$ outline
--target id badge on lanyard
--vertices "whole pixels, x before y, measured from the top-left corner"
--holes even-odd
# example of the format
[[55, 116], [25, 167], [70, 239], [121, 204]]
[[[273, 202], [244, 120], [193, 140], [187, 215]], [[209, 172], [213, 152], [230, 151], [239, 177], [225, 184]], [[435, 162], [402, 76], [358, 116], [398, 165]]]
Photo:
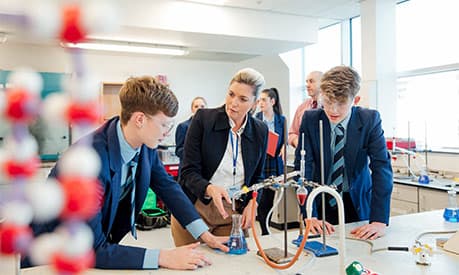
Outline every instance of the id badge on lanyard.
[[230, 198], [233, 198], [234, 194], [240, 190], [240, 187], [236, 185], [232, 185], [227, 187], [226, 186], [226, 190]]
[[233, 183], [232, 185], [226, 188], [229, 195], [231, 199], [235, 193], [240, 190], [240, 186], [236, 185], [236, 172], [238, 153], [238, 149], [239, 137], [236, 133], [236, 141], [234, 145], [234, 140], [232, 131], [230, 130], [229, 134], [232, 147], [232, 158], [233, 170], [232, 168]]

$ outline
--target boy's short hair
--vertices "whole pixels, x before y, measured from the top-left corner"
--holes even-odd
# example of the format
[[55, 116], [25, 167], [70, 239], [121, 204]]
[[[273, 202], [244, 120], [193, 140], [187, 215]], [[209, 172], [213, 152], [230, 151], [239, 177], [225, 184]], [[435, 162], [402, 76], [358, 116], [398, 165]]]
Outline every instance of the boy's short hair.
[[347, 66], [336, 66], [328, 71], [322, 76], [320, 88], [321, 88], [321, 94], [326, 97], [330, 100], [336, 102], [346, 102], [347, 100], [356, 96], [360, 88], [360, 77], [358, 73], [352, 68]]
[[176, 97], [170, 89], [166, 85], [162, 84], [153, 77], [149, 76], [143, 76], [141, 77], [132, 77], [128, 78], [121, 88], [119, 96], [121, 104], [121, 124], [126, 125], [133, 113], [139, 111], [151, 115], [155, 115], [160, 111], [169, 117], [174, 117], [178, 111], [178, 101]]
[[254, 88], [253, 93], [253, 95], [257, 98], [260, 90], [263, 85], [265, 84], [265, 80], [262, 74], [255, 70], [251, 68], [245, 68], [240, 70], [233, 76], [233, 77], [230, 82], [230, 86], [233, 82], [243, 83], [241, 84], [246, 84], [253, 87]]

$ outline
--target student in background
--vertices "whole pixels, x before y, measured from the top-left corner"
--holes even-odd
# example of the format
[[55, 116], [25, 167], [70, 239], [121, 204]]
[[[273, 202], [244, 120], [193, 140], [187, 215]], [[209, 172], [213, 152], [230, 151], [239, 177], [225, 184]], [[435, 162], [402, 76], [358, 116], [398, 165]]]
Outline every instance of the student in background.
[[[184, 154], [181, 173], [179, 181], [182, 187], [214, 235], [221, 236], [230, 236], [232, 225], [231, 213], [242, 213], [242, 227], [245, 231], [252, 226], [250, 217], [252, 206], [249, 202], [251, 198], [251, 193], [242, 196], [240, 200], [236, 200], [236, 212], [232, 210], [232, 197], [234, 193], [240, 191], [243, 185], [250, 186], [263, 180], [263, 171], [266, 155], [268, 128], [263, 122], [249, 115], [249, 111], [255, 104], [260, 89], [264, 82], [263, 76], [258, 72], [249, 68], [245, 68], [236, 73], [231, 80], [227, 91], [224, 105], [218, 108], [198, 110], [193, 118], [186, 137]], [[195, 238], [191, 235], [172, 216], [171, 223], [171, 228], [174, 241], [177, 246], [196, 242]]]
[[[321, 81], [321, 93], [320, 97], [323, 108], [306, 112], [303, 116], [299, 133], [304, 133], [304, 143], [306, 152], [305, 167], [305, 179], [320, 182], [321, 177], [319, 127], [319, 121], [323, 120], [324, 167], [324, 177], [327, 185], [334, 185], [341, 194], [344, 203], [346, 223], [365, 220], [369, 220], [369, 223], [355, 228], [350, 232], [357, 238], [364, 239], [375, 239], [385, 234], [385, 229], [389, 222], [391, 193], [392, 193], [392, 172], [390, 156], [387, 150], [380, 116], [378, 111], [355, 106], [361, 98], [357, 94], [360, 87], [360, 77], [354, 69], [346, 66], [339, 66], [333, 68], [324, 74]], [[321, 195], [316, 198], [313, 211], [312, 221], [311, 234], [322, 233], [322, 223], [320, 219], [326, 219], [326, 235], [334, 232], [333, 224], [337, 224], [338, 216], [336, 200], [327, 194], [325, 203], [326, 217], [321, 216]], [[295, 154], [295, 168], [299, 170], [301, 148], [297, 147]], [[302, 144], [301, 134], [298, 143]], [[302, 211], [305, 218], [304, 206]]]
[[[95, 267], [106, 269], [155, 269], [161, 267], [173, 269], [194, 269], [210, 263], [204, 254], [195, 249], [199, 246], [199, 242], [172, 249], [148, 249], [141, 247], [126, 246], [118, 244], [129, 231], [135, 236], [135, 213], [139, 213], [144, 201], [149, 187], [160, 197], [182, 226], [186, 228], [196, 239], [198, 238], [212, 247], [227, 251], [227, 247], [221, 243], [228, 239], [214, 237], [180, 187], [166, 172], [157, 154], [156, 147], [171, 132], [173, 119], [178, 110], [178, 102], [174, 94], [165, 86], [150, 76], [144, 77], [131, 77], [125, 82], [120, 91], [121, 115], [110, 119], [92, 134], [92, 145], [101, 160], [101, 169], [98, 176], [103, 192], [101, 207], [93, 218], [87, 222], [94, 235], [93, 246], [96, 254]], [[32, 225], [35, 235], [53, 231], [62, 221], [56, 220], [49, 223]], [[59, 177], [59, 161], [51, 171], [50, 177]], [[22, 266], [31, 265], [26, 258]], [[80, 146], [76, 143], [72, 147]]]
[[[276, 176], [283, 174], [284, 169], [283, 162], [284, 134], [285, 118], [282, 114], [282, 109], [278, 92], [276, 88], [269, 89], [266, 89], [261, 92], [258, 104], [260, 110], [255, 117], [261, 120], [268, 126], [269, 131], [276, 133], [278, 137], [274, 156], [267, 154], [266, 159], [264, 173], [265, 177]], [[262, 193], [258, 208], [258, 220], [260, 224], [263, 236], [268, 234], [268, 230], [266, 226], [266, 221], [269, 210], [272, 209], [275, 192], [269, 188], [265, 188]]]
[[194, 114], [195, 114], [198, 109], [205, 108], [207, 107], [207, 103], [205, 99], [202, 97], [196, 97], [192, 100], [191, 107], [191, 112], [192, 114], [190, 118], [178, 124], [175, 135], [175, 141], [176, 145], [175, 154], [179, 157], [180, 161], [181, 163], [183, 158], [184, 143], [186, 135], [188, 129]]
[[315, 109], [319, 107], [318, 101], [318, 97], [320, 92], [320, 88], [321, 78], [323, 73], [319, 71], [313, 71], [308, 74], [306, 81], [306, 87], [309, 98], [304, 101], [301, 105], [299, 105], [295, 113], [288, 135], [288, 144], [296, 148], [298, 144], [299, 132], [302, 117], [305, 111], [308, 110]]

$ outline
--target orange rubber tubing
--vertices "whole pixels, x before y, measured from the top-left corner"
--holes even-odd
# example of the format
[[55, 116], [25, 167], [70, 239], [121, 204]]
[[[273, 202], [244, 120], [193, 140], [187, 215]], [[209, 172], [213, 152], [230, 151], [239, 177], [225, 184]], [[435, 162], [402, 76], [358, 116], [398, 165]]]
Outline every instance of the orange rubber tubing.
[[257, 192], [253, 190], [252, 197], [252, 201], [249, 203], [252, 203], [251, 224], [252, 222], [252, 231], [256, 245], [261, 255], [266, 263], [271, 267], [277, 269], [285, 269], [289, 268], [296, 262], [300, 255], [302, 251], [307, 240], [308, 234], [311, 226], [311, 222], [310, 219], [306, 219], [306, 226], [303, 239], [293, 259], [288, 263], [284, 265], [281, 265], [271, 261], [266, 255], [263, 250], [260, 243], [256, 233], [255, 226], [255, 213]]

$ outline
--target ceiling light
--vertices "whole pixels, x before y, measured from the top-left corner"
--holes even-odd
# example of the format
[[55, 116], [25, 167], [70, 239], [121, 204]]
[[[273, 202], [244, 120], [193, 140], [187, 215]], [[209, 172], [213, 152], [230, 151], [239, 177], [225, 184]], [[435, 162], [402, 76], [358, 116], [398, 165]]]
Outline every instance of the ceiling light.
[[179, 56], [188, 54], [188, 52], [185, 48], [177, 46], [163, 45], [152, 44], [144, 43], [128, 42], [118, 41], [101, 41], [91, 41], [80, 43], [62, 43], [62, 46], [70, 48], [76, 48], [88, 50], [110, 51], [119, 52], [140, 53], [147, 54], [168, 55], [172, 55]]
[[186, 0], [189, 2], [193, 2], [206, 4], [219, 5], [224, 5], [226, 1], [227, 0]]

